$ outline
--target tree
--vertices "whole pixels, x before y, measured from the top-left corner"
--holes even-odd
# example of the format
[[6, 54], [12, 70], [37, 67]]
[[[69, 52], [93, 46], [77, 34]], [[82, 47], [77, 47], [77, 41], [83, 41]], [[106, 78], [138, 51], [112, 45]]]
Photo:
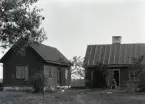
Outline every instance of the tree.
[[19, 40], [19, 41], [22, 40], [24, 41], [21, 43], [25, 43], [21, 46], [26, 46], [34, 42], [38, 42], [40, 43], [46, 39], [47, 39], [46, 35], [45, 34], [44, 29], [40, 27], [41, 22], [45, 19], [44, 18], [43, 16], [39, 14], [42, 10], [37, 8], [36, 6], [32, 8], [33, 4], [34, 4], [39, 0], [1, 0], [0, 3], [0, 47], [5, 49], [12, 46], [13, 45], [21, 47], [18, 41], [18, 44], [14, 44]]
[[136, 58], [134, 57], [132, 57], [133, 66], [131, 67], [130, 76], [130, 80], [139, 80], [140, 82], [140, 77], [142, 73], [143, 70], [142, 70], [144, 66], [144, 65], [141, 64], [142, 61], [144, 57], [142, 56], [140, 56]]
[[82, 56], [77, 57], [79, 56], [74, 56], [71, 61], [72, 64], [71, 73], [72, 78], [74, 76], [80, 78], [84, 78], [85, 75], [83, 65], [84, 58], [80, 57]]
[[108, 78], [108, 69], [107, 65], [102, 64], [104, 63], [98, 62], [97, 61], [96, 66], [98, 69], [99, 69], [103, 76], [104, 81], [102, 82], [105, 82], [103, 86], [104, 87], [109, 87], [109, 83], [107, 83], [111, 80]]
[[137, 89], [141, 83], [141, 77], [143, 73], [144, 64], [143, 66], [142, 63], [141, 63], [144, 57], [145, 56], [140, 56], [138, 57], [132, 57], [132, 60], [133, 64], [130, 70], [129, 71], [129, 76], [128, 87], [128, 91], [129, 91], [133, 92], [137, 90]]

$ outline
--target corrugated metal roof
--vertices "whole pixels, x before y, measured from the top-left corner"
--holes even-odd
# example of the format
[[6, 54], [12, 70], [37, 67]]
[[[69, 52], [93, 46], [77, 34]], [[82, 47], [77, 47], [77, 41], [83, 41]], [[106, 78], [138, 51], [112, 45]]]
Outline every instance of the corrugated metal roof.
[[[142, 55], [145, 56], [145, 43], [139, 43], [135, 44], [114, 44], [98, 45], [88, 45], [87, 47], [84, 63], [85, 66], [92, 65], [96, 65], [98, 61], [99, 62], [107, 65], [110, 64], [132, 64], [132, 59], [130, 58], [135, 57], [136, 57], [136, 58]], [[145, 65], [145, 60], [143, 60], [143, 61]]]

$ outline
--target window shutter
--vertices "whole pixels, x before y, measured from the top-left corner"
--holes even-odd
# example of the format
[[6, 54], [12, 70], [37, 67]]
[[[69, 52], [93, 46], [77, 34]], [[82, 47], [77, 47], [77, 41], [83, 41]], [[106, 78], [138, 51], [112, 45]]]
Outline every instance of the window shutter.
[[29, 73], [28, 66], [25, 66], [25, 81], [28, 81], [29, 79]]

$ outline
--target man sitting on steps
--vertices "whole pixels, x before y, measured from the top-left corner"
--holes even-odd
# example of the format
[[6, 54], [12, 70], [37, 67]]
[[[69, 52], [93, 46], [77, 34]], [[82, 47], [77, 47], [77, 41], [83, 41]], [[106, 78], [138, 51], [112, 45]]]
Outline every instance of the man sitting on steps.
[[114, 78], [111, 82], [111, 89], [115, 89], [117, 84]]

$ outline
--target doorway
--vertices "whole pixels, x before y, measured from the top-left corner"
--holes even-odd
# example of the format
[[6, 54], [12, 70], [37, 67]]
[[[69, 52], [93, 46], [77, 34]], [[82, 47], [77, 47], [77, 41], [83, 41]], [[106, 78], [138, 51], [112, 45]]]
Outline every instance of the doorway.
[[62, 84], [61, 75], [62, 75], [61, 70], [60, 68], [57, 68], [57, 82], [60, 86]]
[[114, 69], [114, 78], [117, 84], [117, 86], [120, 86], [120, 69]]

